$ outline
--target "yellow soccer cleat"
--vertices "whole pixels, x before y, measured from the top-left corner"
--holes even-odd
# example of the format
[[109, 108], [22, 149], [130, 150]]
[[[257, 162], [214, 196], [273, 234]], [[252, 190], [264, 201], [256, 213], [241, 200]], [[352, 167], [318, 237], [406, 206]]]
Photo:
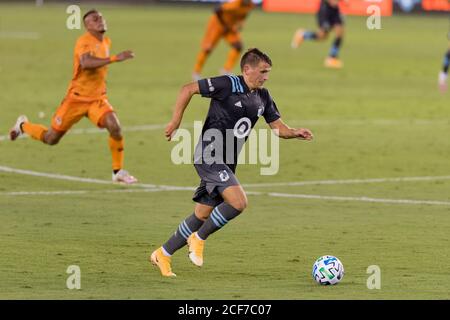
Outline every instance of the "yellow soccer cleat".
[[166, 277], [176, 277], [176, 274], [172, 272], [171, 267], [171, 257], [165, 256], [162, 251], [162, 250], [161, 246], [160, 248], [156, 250], [152, 253], [150, 257], [150, 261], [153, 265], [158, 266], [160, 270], [162, 275]]
[[120, 169], [117, 173], [113, 173], [112, 176], [112, 181], [115, 182], [126, 184], [133, 184], [137, 182], [138, 180], [133, 176], [129, 174], [129, 172], [123, 169]]
[[304, 40], [304, 32], [306, 32], [302, 29], [298, 29], [294, 34], [294, 35], [291, 42], [291, 47], [294, 49], [298, 48], [303, 42]]
[[325, 67], [339, 69], [343, 67], [343, 65], [342, 61], [337, 58], [331, 57], [327, 57], [324, 63], [324, 65]]
[[200, 267], [203, 265], [203, 253], [205, 240], [198, 239], [197, 232], [191, 234], [187, 241], [189, 246], [189, 257], [192, 263]]

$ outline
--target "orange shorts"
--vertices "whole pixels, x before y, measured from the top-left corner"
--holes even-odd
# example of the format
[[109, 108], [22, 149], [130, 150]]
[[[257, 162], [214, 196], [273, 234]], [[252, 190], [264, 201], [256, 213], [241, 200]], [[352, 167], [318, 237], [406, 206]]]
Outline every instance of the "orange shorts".
[[239, 31], [230, 31], [224, 35], [224, 28], [215, 14], [210, 17], [203, 40], [201, 46], [203, 50], [210, 50], [216, 46], [219, 40], [223, 37], [225, 41], [231, 44], [241, 41], [241, 37]]
[[66, 96], [59, 107], [57, 109], [52, 119], [51, 125], [54, 130], [62, 132], [66, 132], [67, 131], [84, 116], [88, 117], [94, 124], [100, 128], [102, 128], [101, 123], [100, 123], [103, 116], [107, 113], [114, 112], [113, 108], [106, 97], [95, 100], [89, 100], [75, 99], [70, 96]]

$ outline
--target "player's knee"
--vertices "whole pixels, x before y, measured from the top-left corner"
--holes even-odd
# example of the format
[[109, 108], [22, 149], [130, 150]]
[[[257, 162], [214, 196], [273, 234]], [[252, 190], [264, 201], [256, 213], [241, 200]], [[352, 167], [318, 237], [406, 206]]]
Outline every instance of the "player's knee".
[[121, 139], [122, 137], [121, 128], [119, 124], [116, 123], [109, 126], [108, 130], [110, 134], [110, 136], [116, 139]]
[[326, 40], [328, 37], [328, 32], [324, 31], [321, 31], [317, 32], [317, 39], [320, 40]]
[[58, 144], [60, 139], [61, 138], [53, 136], [49, 136], [44, 138], [44, 142], [48, 145], [52, 146]]
[[194, 213], [197, 218], [203, 221], [204, 221], [208, 218], [211, 213], [214, 207], [205, 205], [198, 203], [197, 203], [194, 209]]
[[240, 42], [236, 42], [231, 45], [235, 50], [237, 50], [238, 52], [242, 52], [243, 48], [243, 44]]
[[44, 135], [42, 140], [45, 144], [50, 145], [54, 145], [58, 144], [58, 143], [64, 134], [64, 133], [55, 132], [52, 130], [48, 130], [50, 131], [46, 131]]
[[244, 194], [242, 197], [234, 201], [230, 205], [236, 209], [237, 210], [242, 212], [243, 211], [247, 208], [248, 204], [248, 200], [246, 196]]
[[198, 218], [200, 220], [205, 221], [209, 216], [211, 212], [197, 211], [196, 209], [195, 214], [196, 218]]
[[344, 28], [341, 26], [336, 26], [335, 28], [335, 32], [337, 37], [343, 37], [344, 33]]

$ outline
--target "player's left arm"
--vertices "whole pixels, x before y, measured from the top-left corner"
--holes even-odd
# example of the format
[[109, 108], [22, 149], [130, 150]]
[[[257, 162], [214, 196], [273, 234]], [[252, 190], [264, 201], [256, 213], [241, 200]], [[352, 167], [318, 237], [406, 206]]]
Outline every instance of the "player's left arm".
[[301, 140], [307, 140], [309, 141], [313, 139], [313, 135], [311, 131], [309, 129], [303, 128], [292, 128], [285, 124], [281, 118], [278, 118], [278, 119], [274, 121], [269, 123], [270, 128], [275, 132], [275, 134], [281, 138], [288, 139], [297, 138]]
[[96, 57], [92, 55], [88, 52], [80, 56], [80, 64], [82, 69], [93, 69], [105, 66], [106, 65], [115, 62], [119, 62], [134, 58], [134, 54], [131, 50], [128, 50], [124, 51], [119, 53], [119, 54], [111, 56], [112, 57], [102, 58]]

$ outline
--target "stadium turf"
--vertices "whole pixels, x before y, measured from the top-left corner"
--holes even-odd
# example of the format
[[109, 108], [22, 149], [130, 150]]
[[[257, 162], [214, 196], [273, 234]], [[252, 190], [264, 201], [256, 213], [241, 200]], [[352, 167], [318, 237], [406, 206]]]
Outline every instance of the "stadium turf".
[[[126, 168], [144, 184], [189, 187], [185, 189], [169, 190], [148, 186], [126, 187], [99, 182], [111, 180], [107, 134], [81, 130], [68, 134], [56, 147], [49, 147], [28, 138], [10, 142], [4, 138], [19, 114], [26, 114], [30, 120], [48, 125], [52, 114], [64, 96], [71, 74], [73, 45], [81, 31], [66, 29], [66, 6], [40, 6], [0, 5], [0, 149], [0, 299], [412, 299], [449, 299], [450, 275], [447, 266], [450, 261], [448, 231], [450, 223], [449, 118], [449, 95], [437, 92], [437, 76], [447, 44], [448, 17], [399, 16], [382, 19], [382, 30], [368, 31], [364, 17], [347, 17], [347, 30], [341, 53], [345, 66], [342, 70], [326, 70], [322, 65], [332, 39], [324, 43], [304, 43], [297, 51], [290, 48], [291, 35], [297, 27], [315, 28], [315, 16], [263, 12], [258, 9], [250, 15], [243, 33], [245, 47], [259, 47], [271, 56], [274, 65], [267, 85], [286, 123], [311, 129], [316, 137], [312, 142], [280, 141], [280, 165], [277, 175], [261, 176], [259, 165], [241, 165], [236, 173], [249, 193], [249, 209], [207, 240], [204, 266], [200, 269], [190, 264], [185, 247], [174, 255], [173, 264], [177, 279], [165, 279], [147, 261], [147, 256], [170, 236], [181, 220], [193, 211], [192, 189], [200, 182], [192, 166], [173, 164], [170, 157], [174, 143], [165, 142], [163, 130], [180, 87], [188, 81], [211, 8], [168, 6], [99, 6], [107, 21], [114, 52], [132, 48], [137, 56], [134, 60], [110, 65], [108, 82], [109, 98], [124, 128]], [[311, 269], [315, 259], [324, 254], [336, 255], [345, 265], [345, 277], [337, 286], [321, 287], [311, 279]], [[183, 126], [191, 130], [193, 120], [204, 120], [209, 101], [195, 96], [185, 114]], [[222, 42], [206, 64], [204, 76], [216, 75], [228, 52]], [[81, 271], [81, 290], [69, 290], [66, 285], [69, 265], [78, 265]], [[366, 285], [370, 265], [379, 265], [381, 272], [381, 289], [369, 290]], [[73, 129], [92, 129], [91, 123], [85, 118]], [[97, 180], [68, 180], [67, 176]], [[302, 185], [276, 184], [312, 181]], [[257, 128], [266, 127], [262, 119]], [[330, 180], [326, 185], [315, 181]]]

